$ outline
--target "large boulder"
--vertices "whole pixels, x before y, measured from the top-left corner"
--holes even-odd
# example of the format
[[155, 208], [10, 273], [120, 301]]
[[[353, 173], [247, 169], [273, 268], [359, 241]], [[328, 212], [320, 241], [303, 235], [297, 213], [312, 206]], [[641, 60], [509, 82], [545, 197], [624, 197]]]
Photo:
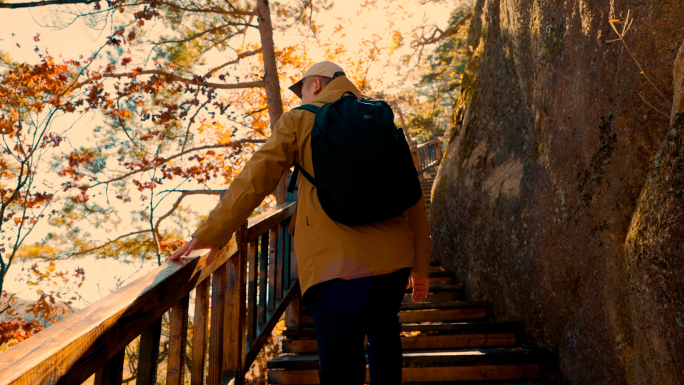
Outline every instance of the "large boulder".
[[[559, 1], [521, 0], [477, 0], [468, 43], [472, 55], [464, 76], [456, 114], [457, 124], [450, 134], [447, 151], [439, 170], [433, 192], [431, 218], [435, 258], [454, 270], [466, 287], [467, 297], [490, 301], [497, 319], [521, 321], [525, 339], [531, 344], [557, 352], [564, 382], [572, 384], [684, 384], [684, 360], [678, 357], [684, 349], [684, 109], [684, 28], [684, 1], [629, 0]], [[624, 39], [643, 69], [644, 74], [611, 27], [609, 19], [621, 19], [616, 25], [621, 31], [628, 11], [634, 20]]]

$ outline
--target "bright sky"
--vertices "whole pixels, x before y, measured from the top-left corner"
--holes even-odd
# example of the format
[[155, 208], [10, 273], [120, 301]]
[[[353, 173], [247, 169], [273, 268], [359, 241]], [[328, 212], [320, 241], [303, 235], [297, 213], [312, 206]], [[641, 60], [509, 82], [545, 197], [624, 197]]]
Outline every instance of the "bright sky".
[[[375, 34], [383, 38], [386, 45], [392, 40], [392, 31], [400, 31], [404, 37], [404, 47], [397, 50], [391, 58], [385, 53], [386, 60], [395, 61], [402, 54], [410, 53], [410, 31], [419, 24], [434, 24], [445, 28], [451, 11], [460, 0], [448, 0], [420, 5], [420, 0], [403, 0], [399, 1], [377, 0], [377, 7], [369, 7], [360, 12], [360, 5], [368, 0], [338, 0], [332, 10], [314, 16], [317, 23], [323, 27], [319, 35], [324, 42], [336, 25], [343, 24], [346, 35], [343, 43], [351, 53], [356, 52], [362, 40]], [[81, 55], [88, 57], [102, 45], [111, 31], [98, 32], [89, 27], [80, 19], [68, 27], [58, 30], [41, 26], [39, 22], [55, 15], [54, 11], [59, 8], [55, 6], [32, 9], [12, 10], [0, 9], [0, 51], [10, 55], [15, 61], [38, 62], [38, 57], [34, 50], [37, 45], [41, 51], [47, 49], [53, 55], [61, 55], [66, 59], [77, 58]], [[126, 282], [156, 267], [156, 262], [152, 261], [142, 264], [138, 261], [97, 260], [93, 258], [86, 258], [74, 261], [60, 262], [60, 269], [71, 269], [80, 266], [86, 270], [86, 282], [79, 292], [88, 302], [93, 302], [115, 289], [121, 280]], [[21, 292], [20, 296], [30, 299], [32, 291], [26, 290], [26, 284], [13, 279], [20, 277], [21, 267], [26, 267], [31, 264], [15, 261], [5, 288], [10, 292]], [[200, 213], [208, 213], [217, 202], [217, 198], [198, 197], [184, 200], [184, 205]], [[384, 85], [401, 84], [393, 69], [388, 71], [383, 63], [377, 63], [370, 69], [371, 77], [382, 76]], [[275, 34], [275, 43], [278, 48], [302, 42], [304, 38], [290, 31], [286, 34]], [[309, 55], [315, 61], [322, 60], [322, 51], [310, 40], [307, 45]], [[38, 241], [44, 237], [49, 228], [42, 225], [26, 243]], [[79, 146], [79, 140], [86, 142], [86, 135], [73, 135], [71, 139], [73, 146]], [[253, 30], [247, 39], [258, 41], [257, 31]], [[208, 60], [218, 62], [224, 58], [217, 54]], [[40, 33], [40, 42], [34, 42], [33, 37]], [[168, 208], [160, 207], [158, 212], [165, 212]], [[101, 234], [102, 239], [112, 235]], [[69, 18], [59, 17], [62, 22]], [[86, 229], [92, 231], [97, 238], [96, 230]], [[291, 84], [281, 84], [283, 88]], [[168, 207], [173, 202], [169, 198]]]

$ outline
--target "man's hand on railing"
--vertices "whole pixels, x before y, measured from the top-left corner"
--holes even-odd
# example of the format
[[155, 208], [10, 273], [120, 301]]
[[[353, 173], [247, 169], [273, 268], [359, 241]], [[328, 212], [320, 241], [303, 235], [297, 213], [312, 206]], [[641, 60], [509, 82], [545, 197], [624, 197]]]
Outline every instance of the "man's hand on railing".
[[428, 295], [429, 283], [428, 278], [422, 275], [412, 271], [407, 285], [407, 289], [413, 286], [412, 300], [415, 302], [421, 302]]
[[217, 253], [219, 248], [213, 245], [208, 244], [196, 238], [192, 238], [192, 240], [184, 245], [168, 258], [171, 261], [179, 260], [178, 259], [183, 256], [188, 256], [193, 250], [198, 249], [209, 249], [209, 253], [208, 257], [206, 261], [206, 266], [210, 266], [214, 258]]

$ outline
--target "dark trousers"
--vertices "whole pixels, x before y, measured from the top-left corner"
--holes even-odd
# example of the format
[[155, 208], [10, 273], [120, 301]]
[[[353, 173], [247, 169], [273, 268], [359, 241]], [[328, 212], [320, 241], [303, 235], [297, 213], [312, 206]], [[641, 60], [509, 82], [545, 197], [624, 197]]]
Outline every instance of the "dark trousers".
[[370, 385], [401, 385], [402, 355], [398, 314], [410, 273], [410, 268], [405, 268], [389, 274], [345, 280], [338, 278], [315, 285], [308, 289], [303, 298], [303, 305], [309, 309], [313, 318], [319, 356], [319, 377], [322, 385], [342, 384], [347, 385], [364, 385], [366, 372], [366, 362], [364, 348], [364, 339], [367, 335], [367, 348], [370, 377]]

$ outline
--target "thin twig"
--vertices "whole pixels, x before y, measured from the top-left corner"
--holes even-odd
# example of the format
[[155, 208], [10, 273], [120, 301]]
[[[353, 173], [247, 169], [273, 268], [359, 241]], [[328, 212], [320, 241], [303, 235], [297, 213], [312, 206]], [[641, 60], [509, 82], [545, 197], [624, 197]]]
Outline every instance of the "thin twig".
[[69, 256], [73, 256], [86, 254], [91, 252], [105, 247], [123, 238], [130, 236], [145, 233], [153, 231], [148, 229], [129, 233], [118, 237], [113, 240], [109, 241], [102, 245], [75, 253], [69, 254]]
[[640, 63], [630, 49], [628, 45], [624, 39], [624, 34], [628, 31], [632, 24], [633, 20], [630, 19], [630, 11], [628, 11], [627, 17], [625, 20], [622, 33], [617, 29], [614, 23], [619, 21], [619, 19], [609, 19], [609, 23], [617, 35], [619, 39], [623, 44], [629, 54], [639, 69], [641, 74], [646, 78], [649, 83], [656, 91], [660, 95], [668, 110], [671, 110], [672, 108], [671, 104], [668, 99], [654, 83], [651, 79], [646, 73], [644, 69]]
[[638, 94], [644, 102], [656, 111], [667, 118], [669, 118], [669, 115], [668, 115], [657, 108], [647, 101], [640, 91]]

